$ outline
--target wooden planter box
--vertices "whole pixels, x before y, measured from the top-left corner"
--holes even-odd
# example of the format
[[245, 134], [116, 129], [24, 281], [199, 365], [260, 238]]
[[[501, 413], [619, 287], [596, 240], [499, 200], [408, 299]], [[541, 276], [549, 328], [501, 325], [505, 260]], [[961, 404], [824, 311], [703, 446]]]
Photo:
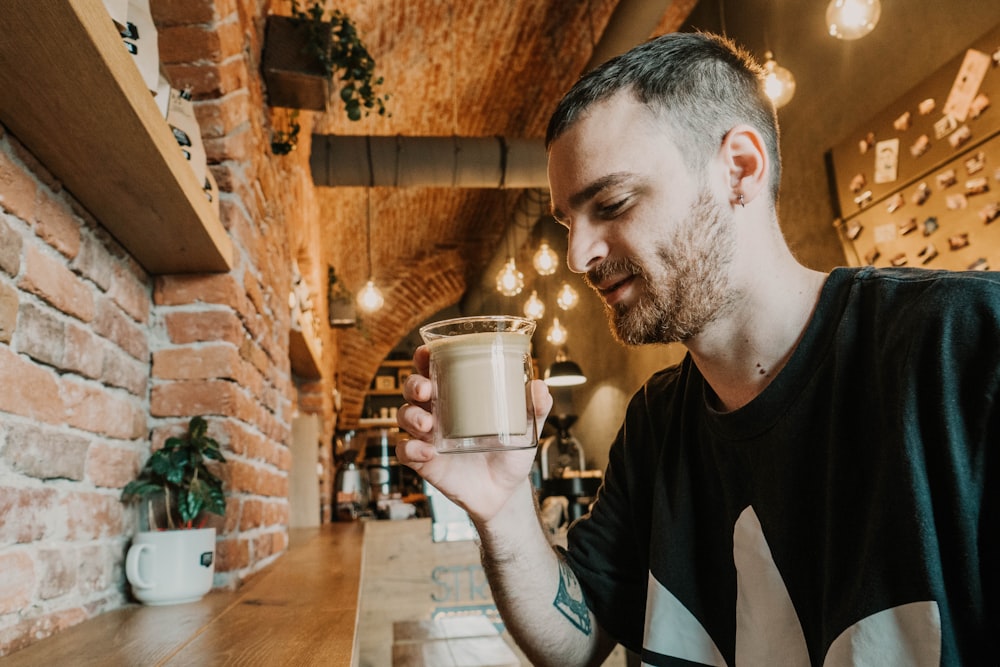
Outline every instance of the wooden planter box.
[[308, 38], [308, 28], [305, 23], [286, 16], [269, 16], [267, 20], [265, 42], [262, 59], [262, 72], [266, 87], [269, 106], [325, 111], [332, 94], [332, 85], [321, 64], [304, 49]]

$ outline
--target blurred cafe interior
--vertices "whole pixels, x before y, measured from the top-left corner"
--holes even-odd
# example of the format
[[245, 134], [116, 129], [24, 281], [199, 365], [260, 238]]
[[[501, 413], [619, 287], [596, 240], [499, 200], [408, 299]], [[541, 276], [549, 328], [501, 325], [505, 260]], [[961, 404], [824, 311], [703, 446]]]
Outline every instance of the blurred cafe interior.
[[[1000, 4], [992, 0], [464, 0], [5, 0], [0, 6], [0, 467], [0, 657], [11, 664], [128, 664], [527, 665], [503, 628], [479, 562], [474, 531], [463, 513], [395, 460], [396, 416], [422, 324], [451, 317], [505, 313], [536, 320], [531, 354], [536, 377], [546, 379], [556, 403], [540, 434], [533, 481], [554, 543], [594, 497], [629, 398], [652, 373], [683, 358], [680, 345], [625, 348], [612, 339], [601, 300], [565, 263], [566, 233], [550, 216], [543, 133], [558, 99], [582, 73], [635, 45], [666, 32], [706, 30], [732, 37], [771, 69], [784, 158], [779, 217], [792, 252], [811, 269], [867, 264], [1000, 269], [1000, 141]], [[141, 482], [182, 464], [161, 454], [195, 442], [200, 478], [177, 499], [198, 511], [179, 525]], [[190, 573], [164, 584], [169, 533], [208, 534]], [[353, 41], [352, 59], [318, 61], [311, 49], [325, 38]], [[839, 13], [845, 4], [876, 12], [856, 25]], [[907, 227], [928, 188], [945, 190]], [[638, 664], [620, 647], [606, 665]], [[875, 159], [890, 140], [896, 153], [888, 167]], [[202, 588], [171, 596], [197, 577]]]

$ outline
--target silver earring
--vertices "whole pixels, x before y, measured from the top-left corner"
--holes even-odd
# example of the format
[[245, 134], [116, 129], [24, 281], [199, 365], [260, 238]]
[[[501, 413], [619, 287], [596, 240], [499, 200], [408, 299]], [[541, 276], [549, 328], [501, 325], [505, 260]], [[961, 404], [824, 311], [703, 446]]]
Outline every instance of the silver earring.
[[738, 196], [738, 202], [740, 206], [745, 208], [744, 196], [741, 192]]

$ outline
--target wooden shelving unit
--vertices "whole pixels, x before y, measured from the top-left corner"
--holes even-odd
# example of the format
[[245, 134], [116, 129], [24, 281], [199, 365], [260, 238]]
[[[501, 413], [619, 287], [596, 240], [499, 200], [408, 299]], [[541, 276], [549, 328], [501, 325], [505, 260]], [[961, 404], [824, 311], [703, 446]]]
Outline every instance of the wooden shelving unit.
[[311, 335], [299, 328], [290, 328], [289, 333], [289, 353], [291, 369], [297, 375], [304, 378], [315, 379], [322, 377], [320, 365], [321, 357], [318, 344]]
[[0, 47], [0, 120], [130, 253], [151, 274], [229, 271], [232, 266], [232, 244], [170, 131], [100, 0], [62, 0], [54, 3], [35, 0], [4, 0], [0, 5], [0, 24], [3, 32]]

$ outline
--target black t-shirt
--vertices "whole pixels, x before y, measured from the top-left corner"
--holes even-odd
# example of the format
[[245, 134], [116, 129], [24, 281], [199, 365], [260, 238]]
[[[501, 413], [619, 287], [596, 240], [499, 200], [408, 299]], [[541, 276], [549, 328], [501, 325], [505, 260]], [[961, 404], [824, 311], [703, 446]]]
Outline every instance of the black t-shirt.
[[1000, 410], [995, 408], [1000, 382], [1000, 273], [952, 273], [905, 269], [869, 269], [835, 269], [826, 282], [816, 311], [792, 357], [768, 387], [748, 405], [729, 413], [714, 412], [706, 398], [711, 391], [690, 358], [653, 376], [633, 398], [610, 454], [604, 483], [590, 514], [570, 527], [567, 556], [602, 627], [652, 665], [959, 665], [1000, 664], [998, 483], [996, 447], [1000, 446]]

